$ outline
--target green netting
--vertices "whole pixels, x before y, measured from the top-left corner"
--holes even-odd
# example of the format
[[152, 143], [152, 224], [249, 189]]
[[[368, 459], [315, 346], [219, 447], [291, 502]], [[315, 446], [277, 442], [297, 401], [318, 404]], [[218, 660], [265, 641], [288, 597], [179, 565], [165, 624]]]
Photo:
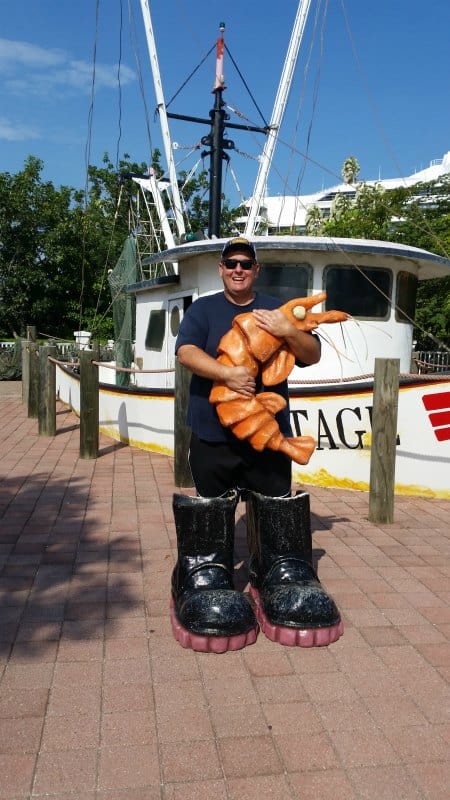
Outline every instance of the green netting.
[[22, 363], [21, 340], [16, 337], [14, 347], [2, 348], [0, 351], [0, 380], [20, 380], [22, 375]]
[[[126, 286], [135, 283], [137, 278], [136, 240], [131, 234], [127, 239], [115, 267], [108, 276], [112, 296], [116, 365], [120, 367], [130, 368], [133, 360], [133, 344], [135, 336], [135, 297], [126, 293]], [[130, 385], [130, 373], [116, 372], [116, 385], [126, 387]]]

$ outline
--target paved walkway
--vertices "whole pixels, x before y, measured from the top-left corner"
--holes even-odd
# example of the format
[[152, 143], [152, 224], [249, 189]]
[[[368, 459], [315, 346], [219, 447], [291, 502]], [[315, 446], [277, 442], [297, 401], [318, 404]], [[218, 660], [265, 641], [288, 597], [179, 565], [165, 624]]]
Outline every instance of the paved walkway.
[[[169, 578], [175, 555], [171, 497], [174, 490], [172, 459], [124, 446], [102, 437], [98, 460], [80, 460], [78, 419], [59, 404], [55, 438], [38, 437], [36, 420], [28, 420], [18, 393], [21, 385], [0, 391], [0, 799], [51, 798], [63, 800], [381, 800], [449, 799], [449, 754], [450, 593], [449, 570], [450, 501], [397, 498], [394, 525], [374, 525], [367, 522], [368, 496], [358, 492], [311, 488], [315, 548], [321, 578], [343, 611], [347, 631], [339, 642], [323, 649], [284, 648], [259, 636], [256, 644], [242, 651], [216, 656], [184, 651], [170, 636], [168, 613]], [[238, 557], [245, 555], [243, 509], [239, 506]]]

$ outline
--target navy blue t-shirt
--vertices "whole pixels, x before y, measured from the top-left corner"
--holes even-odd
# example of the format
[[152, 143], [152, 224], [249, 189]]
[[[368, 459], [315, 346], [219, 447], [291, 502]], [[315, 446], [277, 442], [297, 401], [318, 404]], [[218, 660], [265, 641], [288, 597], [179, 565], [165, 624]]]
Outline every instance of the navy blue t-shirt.
[[[273, 310], [281, 305], [280, 299], [268, 295], [256, 294], [255, 298], [250, 304], [243, 306], [236, 305], [227, 299], [224, 293], [219, 293], [199, 298], [187, 310], [181, 323], [175, 347], [176, 353], [182, 345], [195, 345], [213, 357], [217, 358], [217, 347], [222, 336], [231, 328], [234, 317], [239, 314], [250, 312], [254, 309], [266, 309]], [[193, 374], [190, 386], [190, 394], [187, 417], [187, 423], [193, 432], [200, 438], [208, 441], [219, 442], [227, 441], [232, 434], [221, 425], [214, 405], [209, 402], [209, 396], [212, 386], [212, 381]], [[282, 432], [286, 436], [292, 436], [289, 415], [289, 405], [275, 416]], [[279, 393], [288, 401], [288, 391], [287, 380], [267, 390]], [[257, 381], [256, 392], [264, 391], [262, 384]]]

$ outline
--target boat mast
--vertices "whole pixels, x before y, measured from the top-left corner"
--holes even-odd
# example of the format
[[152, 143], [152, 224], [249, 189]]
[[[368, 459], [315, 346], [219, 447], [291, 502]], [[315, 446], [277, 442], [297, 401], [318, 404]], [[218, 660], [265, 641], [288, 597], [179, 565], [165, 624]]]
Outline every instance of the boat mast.
[[[177, 179], [170, 133], [167, 114], [162, 85], [153, 29], [148, 0], [141, 0], [141, 7], [144, 23], [154, 85], [166, 159], [173, 200], [175, 221], [179, 238], [185, 233], [185, 227], [182, 212], [182, 206]], [[172, 247], [175, 243], [172, 236], [172, 241], [166, 241], [167, 246]]]
[[256, 220], [266, 188], [267, 180], [279, 131], [285, 110], [291, 86], [293, 75], [304, 30], [310, 6], [312, 0], [300, 0], [295, 21], [276, 97], [269, 128], [270, 128], [260, 162], [256, 181], [245, 229], [245, 235], [250, 237], [254, 235], [256, 224]]
[[222, 97], [225, 88], [223, 65], [224, 40], [223, 35], [226, 26], [221, 21], [220, 26], [220, 35], [217, 41], [216, 50], [216, 72], [213, 90], [215, 97], [214, 108], [210, 110], [211, 124], [211, 131], [210, 135], [202, 138], [202, 143], [210, 146], [210, 171], [209, 194], [209, 221], [208, 228], [209, 236], [220, 237], [221, 196], [222, 186], [222, 160], [230, 158], [224, 151], [224, 147], [234, 147], [233, 142], [225, 141], [223, 136], [225, 127], [225, 120], [229, 118], [223, 108], [225, 104]]

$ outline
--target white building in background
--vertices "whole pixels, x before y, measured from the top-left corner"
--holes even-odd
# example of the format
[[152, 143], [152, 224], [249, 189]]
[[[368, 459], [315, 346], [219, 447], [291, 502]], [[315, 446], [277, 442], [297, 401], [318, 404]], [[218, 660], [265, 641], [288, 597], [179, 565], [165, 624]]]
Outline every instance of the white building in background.
[[[284, 230], [294, 231], [298, 233], [304, 233], [307, 211], [312, 206], [317, 206], [325, 218], [329, 216], [333, 202], [337, 194], [355, 196], [355, 185], [341, 183], [308, 195], [272, 196], [265, 196], [259, 218], [267, 229], [267, 234], [275, 234]], [[387, 190], [403, 187], [407, 188], [419, 183], [424, 183], [437, 180], [442, 176], [450, 173], [450, 151], [441, 159], [433, 160], [428, 167], [407, 177], [363, 181], [367, 185], [378, 185]]]

